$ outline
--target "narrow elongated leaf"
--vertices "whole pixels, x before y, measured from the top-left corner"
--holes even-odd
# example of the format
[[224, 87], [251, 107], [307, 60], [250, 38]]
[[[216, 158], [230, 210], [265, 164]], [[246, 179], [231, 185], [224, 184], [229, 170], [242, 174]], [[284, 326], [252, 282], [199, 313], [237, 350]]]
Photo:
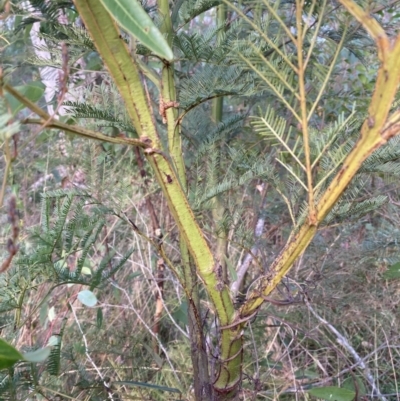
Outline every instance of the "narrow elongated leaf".
[[333, 401], [352, 401], [356, 394], [354, 391], [348, 389], [331, 386], [326, 387], [315, 388], [308, 391], [309, 394], [324, 400]]
[[23, 359], [23, 356], [14, 347], [10, 345], [6, 342], [4, 340], [0, 339], [0, 370], [2, 369], [11, 367], [12, 365], [18, 361]]
[[355, 378], [354, 375], [349, 377], [342, 382], [342, 388], [345, 388], [354, 391], [358, 390], [357, 391], [359, 396], [362, 400], [362, 396], [366, 396], [368, 393], [368, 391], [365, 386], [362, 376], [355, 376]]
[[102, 310], [103, 309], [99, 308], [97, 310], [96, 325], [97, 329], [101, 329], [103, 321], [103, 315]]
[[101, 0], [101, 2], [117, 22], [120, 25], [141, 42], [142, 44], [161, 57], [171, 61], [173, 57], [173, 53], [166, 40], [137, 0]]

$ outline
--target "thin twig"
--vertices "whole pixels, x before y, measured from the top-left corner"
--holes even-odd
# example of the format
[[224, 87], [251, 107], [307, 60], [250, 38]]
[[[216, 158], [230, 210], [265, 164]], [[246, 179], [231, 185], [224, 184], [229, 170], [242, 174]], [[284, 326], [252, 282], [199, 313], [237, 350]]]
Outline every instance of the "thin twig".
[[[315, 381], [304, 384], [300, 386], [286, 388], [281, 394], [285, 394], [300, 393], [312, 388], [318, 387], [330, 382], [334, 379], [336, 379], [353, 370], [359, 367], [359, 362], [357, 362], [352, 365], [342, 370], [336, 374], [325, 378], [316, 382]], [[367, 360], [379, 351], [385, 348], [396, 349], [400, 349], [400, 346], [394, 346], [383, 344], [372, 352], [367, 355], [361, 359], [361, 363]], [[274, 394], [277, 392], [274, 390], [272, 391], [261, 391], [257, 394], [267, 395]], [[394, 394], [387, 394], [383, 395], [384, 397], [393, 395], [397, 395], [398, 393]]]
[[80, 332], [81, 333], [85, 348], [85, 354], [88, 360], [93, 367], [100, 378], [107, 392], [109, 400], [113, 400], [113, 394], [108, 383], [103, 376], [100, 370], [95, 363], [91, 357], [89, 352], [89, 348], [87, 340], [74, 309], [73, 305], [69, 302], [69, 305], [73, 315], [76, 323]]
[[336, 337], [337, 342], [341, 345], [351, 354], [358, 365], [364, 372], [366, 378], [372, 389], [372, 395], [377, 394], [378, 398], [384, 401], [388, 400], [381, 394], [379, 389], [375, 383], [375, 380], [370, 370], [367, 366], [364, 361], [344, 336], [331, 324], [326, 320], [321, 317], [312, 307], [306, 296], [304, 297], [304, 301], [307, 306], [309, 310], [316, 318], [318, 320], [330, 330]]
[[171, 361], [168, 355], [168, 353], [158, 336], [154, 334], [152, 329], [151, 328], [144, 320], [139, 312], [137, 311], [132, 302], [129, 295], [125, 289], [118, 285], [115, 281], [111, 280], [110, 281], [111, 285], [116, 288], [123, 292], [125, 296], [129, 303], [130, 310], [132, 310], [151, 336], [158, 342], [158, 345], [164, 354], [166, 359], [172, 370], [177, 383], [178, 383], [180, 386], [181, 382]]

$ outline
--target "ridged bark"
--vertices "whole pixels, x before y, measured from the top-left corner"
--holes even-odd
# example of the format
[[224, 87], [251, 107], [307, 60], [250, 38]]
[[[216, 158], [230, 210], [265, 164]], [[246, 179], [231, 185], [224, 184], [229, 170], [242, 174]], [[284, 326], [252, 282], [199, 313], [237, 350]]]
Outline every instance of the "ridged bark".
[[[218, 320], [222, 326], [228, 325], [233, 319], [235, 312], [228, 288], [221, 277], [219, 265], [215, 263], [212, 253], [202, 234], [187, 200], [179, 178], [183, 179], [183, 174], [178, 178], [177, 158], [172, 153], [171, 158], [162, 147], [141, 82], [137, 65], [130, 55], [124, 41], [120, 38], [118, 28], [108, 13], [98, 0], [74, 0], [79, 13], [92, 37], [97, 49], [115, 82], [126, 105], [131, 118], [139, 137], [148, 144], [145, 154], [155, 174], [157, 180], [166, 198], [170, 210], [190, 253], [198, 273], [213, 304]], [[227, 387], [232, 371], [235, 378], [240, 374], [240, 364], [237, 359], [227, 360], [223, 358], [221, 364], [219, 377], [226, 377]], [[229, 332], [225, 331], [221, 333], [221, 342], [231, 342]], [[169, 133], [176, 144], [176, 132]], [[169, 107], [165, 112], [171, 112]], [[170, 143], [170, 150], [174, 151]]]
[[[47, 121], [47, 127], [56, 127], [82, 136], [105, 141], [141, 147], [153, 170], [184, 241], [182, 248], [188, 286], [195, 287], [197, 283], [188, 281], [194, 276], [185, 246], [189, 252], [197, 272], [211, 300], [218, 321], [221, 352], [219, 356], [219, 368], [211, 396], [215, 399], [227, 400], [236, 398], [241, 379], [242, 365], [242, 332], [249, 318], [255, 314], [264, 300], [281, 281], [298, 257], [304, 252], [316, 233], [319, 225], [339, 199], [367, 157], [391, 138], [400, 132], [400, 111], [389, 114], [400, 80], [400, 35], [392, 39], [388, 38], [380, 24], [352, 0], [339, 0], [346, 8], [364, 27], [376, 42], [381, 63], [367, 118], [362, 127], [359, 140], [344, 162], [336, 176], [315, 206], [315, 214], [312, 219], [308, 219], [286, 245], [271, 267], [269, 273], [259, 284], [239, 311], [235, 311], [229, 291], [224, 281], [221, 266], [216, 262], [188, 203], [185, 192], [183, 155], [179, 154], [180, 144], [179, 132], [169, 128], [169, 153], [162, 146], [148, 101], [141, 81], [138, 67], [120, 36], [118, 28], [99, 0], [75, 0], [76, 7], [96, 46], [119, 90], [140, 139], [112, 138], [78, 127], [70, 126], [51, 120], [47, 113], [5, 84], [1, 83], [5, 90], [39, 115], [40, 119], [24, 121], [42, 124]], [[194, 306], [189, 315], [199, 327], [197, 298], [189, 292], [189, 300]], [[198, 374], [203, 376], [203, 383], [207, 383], [203, 353], [198, 359]], [[173, 73], [165, 74], [165, 82], [173, 86]], [[175, 92], [161, 88], [169, 99], [174, 99]], [[171, 113], [171, 122], [175, 119], [174, 110], [167, 109], [166, 121]], [[198, 397], [204, 397], [204, 389], [200, 388]], [[197, 337], [198, 345], [203, 346], [201, 338]], [[160, 0], [165, 10], [167, 3]], [[206, 390], [210, 395], [209, 385]]]

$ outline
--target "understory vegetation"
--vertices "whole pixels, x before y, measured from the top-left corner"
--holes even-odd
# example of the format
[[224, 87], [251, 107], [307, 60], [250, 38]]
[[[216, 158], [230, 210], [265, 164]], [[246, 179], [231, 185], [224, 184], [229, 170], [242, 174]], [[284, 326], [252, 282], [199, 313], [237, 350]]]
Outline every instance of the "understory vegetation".
[[123, 15], [132, 27], [144, 10], [152, 23], [148, 37], [123, 25], [120, 12], [125, 1], [65, 0], [0, 1], [0, 172], [0, 400], [338, 400], [400, 400], [400, 207], [399, 67], [394, 60], [400, 55], [400, 1], [250, 0], [168, 0], [128, 2], [134, 11]]

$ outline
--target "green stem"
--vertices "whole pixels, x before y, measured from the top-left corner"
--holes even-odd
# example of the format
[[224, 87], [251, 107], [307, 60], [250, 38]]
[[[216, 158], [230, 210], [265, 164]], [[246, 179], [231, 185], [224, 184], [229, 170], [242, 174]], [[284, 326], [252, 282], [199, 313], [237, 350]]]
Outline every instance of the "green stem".
[[[149, 104], [146, 99], [140, 79], [137, 66], [132, 59], [124, 42], [119, 36], [119, 30], [110, 16], [98, 0], [74, 0], [77, 9], [99, 52], [118, 88], [127, 108], [139, 136], [146, 136], [140, 139], [151, 145], [144, 152], [155, 174], [157, 180], [166, 198], [170, 210], [190, 253], [199, 275], [212, 302], [219, 323], [223, 326], [229, 325], [235, 317], [235, 311], [228, 287], [224, 282], [220, 271], [219, 264], [214, 262], [214, 258], [190, 207], [185, 194], [183, 162], [177, 158], [183, 155], [172, 154], [172, 161], [163, 151]], [[236, 386], [239, 382], [241, 359], [230, 358], [231, 352], [240, 353], [241, 345], [237, 349], [237, 341], [233, 346], [222, 352], [219, 377], [222, 381], [221, 387]], [[227, 344], [232, 343], [231, 330], [224, 330], [221, 334], [221, 342]], [[172, 153], [178, 140], [176, 131], [173, 132], [173, 141], [169, 145]], [[165, 17], [169, 15], [167, 11], [167, 2], [159, 0]], [[173, 113], [167, 113], [167, 119], [174, 119]]]
[[90, 139], [97, 140], [108, 143], [118, 144], [123, 145], [136, 146], [144, 149], [149, 147], [150, 144], [135, 138], [130, 138], [123, 136], [111, 137], [98, 132], [74, 125], [70, 125], [53, 120], [46, 124], [46, 120], [38, 119], [26, 119], [21, 122], [24, 124], [46, 125], [44, 126], [48, 129], [55, 129], [62, 130], [66, 132]]
[[[400, 55], [400, 34], [389, 48], [385, 48], [385, 56], [379, 69], [374, 93], [369, 108], [369, 115], [362, 127], [360, 139], [345, 160], [341, 168], [321, 198], [316, 206], [316, 224], [310, 224], [307, 220], [295, 236], [286, 245], [270, 268], [268, 273], [249, 297], [236, 316], [236, 323], [234, 322], [227, 327], [222, 329], [222, 333], [227, 330], [231, 330], [233, 343], [223, 343], [221, 347], [222, 354], [233, 360], [241, 361], [241, 356], [234, 354], [233, 344], [238, 348], [240, 339], [235, 340], [234, 336], [240, 334], [249, 318], [255, 315], [267, 296], [272, 292], [291, 268], [298, 257], [305, 251], [317, 232], [318, 226], [337, 202], [365, 160], [377, 149], [384, 144], [392, 137], [400, 133], [400, 124], [391, 124], [390, 109], [396, 94], [400, 79], [400, 66], [398, 62]], [[227, 383], [223, 378], [213, 385], [223, 390]], [[234, 380], [233, 374], [228, 379]]]
[[[203, 329], [201, 319], [201, 314], [199, 288], [196, 269], [190, 257], [187, 240], [182, 235], [180, 238], [180, 246], [185, 285], [188, 296], [188, 323], [191, 346], [191, 356], [193, 368], [194, 387], [195, 397], [196, 401], [206, 401], [211, 399], [211, 386], [208, 365], [208, 359]], [[180, 132], [180, 124], [177, 123], [178, 118], [178, 114], [174, 75], [174, 67], [172, 63], [164, 62], [161, 79], [160, 104], [160, 109], [163, 120], [167, 125], [168, 147], [170, 156], [183, 190], [187, 192], [187, 186], [185, 166], [183, 157], [182, 144]], [[173, 30], [169, 7], [168, 0], [158, 0], [159, 9], [163, 19], [160, 29], [167, 37], [168, 44], [172, 47]]]
[[[221, 326], [220, 328], [221, 332], [220, 337], [221, 345], [220, 364], [218, 373], [214, 383], [214, 390], [218, 396], [218, 400], [229, 400], [235, 398], [242, 373], [243, 345], [242, 330], [237, 327], [229, 328], [224, 328], [225, 325], [220, 322]], [[224, 282], [227, 282], [227, 271], [226, 256], [227, 258], [228, 233], [222, 227], [218, 227], [223, 219], [226, 209], [221, 196], [216, 196], [213, 201], [213, 207], [212, 212], [213, 220], [217, 227], [217, 240], [215, 253], [216, 263], [219, 263]], [[222, 121], [223, 115], [223, 97], [213, 99], [212, 110], [212, 115], [215, 122], [218, 123]], [[225, 23], [227, 11], [226, 4], [221, 4], [217, 10], [217, 24], [220, 26]], [[218, 162], [219, 167], [223, 160], [224, 143], [215, 144], [214, 150], [217, 154]], [[218, 180], [219, 170], [215, 170], [212, 177], [213, 183], [215, 186]], [[224, 35], [221, 30], [216, 40], [220, 41]]]
[[81, 18], [85, 24], [86, 29], [90, 32], [97, 50], [102, 57], [121, 95], [125, 102], [125, 106], [139, 137], [143, 135], [147, 136], [153, 143], [156, 148], [161, 149], [161, 142], [156, 129], [141, 80], [138, 67], [131, 56], [127, 47], [114, 20], [99, 0], [73, 0]]
[[[227, 265], [226, 261], [227, 253], [227, 247], [228, 243], [227, 238], [228, 234], [225, 228], [220, 224], [223, 220], [226, 209], [221, 196], [217, 195], [213, 200], [213, 204], [212, 213], [213, 221], [216, 227], [216, 232], [217, 238], [216, 242], [215, 257], [222, 269], [223, 281], [228, 282], [227, 271]], [[213, 120], [217, 123], [221, 122], [223, 118], [223, 105], [224, 97], [213, 98], [212, 109], [212, 114]], [[222, 4], [217, 9], [217, 24], [220, 28], [225, 23], [227, 14], [226, 5]], [[220, 167], [223, 160], [224, 145], [222, 141], [221, 143], [215, 143], [214, 152], [216, 152], [217, 162], [217, 166]], [[217, 185], [220, 174], [220, 169], [215, 169], [212, 173], [212, 184], [213, 186]], [[220, 42], [223, 36], [223, 32], [219, 31], [216, 41]]]
[[[171, 157], [179, 179], [185, 191], [187, 186], [184, 159], [183, 160], [182, 144], [180, 132], [180, 124], [177, 123], [178, 119], [178, 108], [174, 76], [174, 64], [164, 61], [161, 79], [160, 106], [160, 111], [163, 111], [163, 122], [167, 123], [168, 142], [169, 156]], [[167, 41], [171, 48], [174, 35], [170, 13], [169, 4], [167, 0], [158, 0], [158, 4], [163, 22], [160, 28], [161, 32], [166, 35]]]

